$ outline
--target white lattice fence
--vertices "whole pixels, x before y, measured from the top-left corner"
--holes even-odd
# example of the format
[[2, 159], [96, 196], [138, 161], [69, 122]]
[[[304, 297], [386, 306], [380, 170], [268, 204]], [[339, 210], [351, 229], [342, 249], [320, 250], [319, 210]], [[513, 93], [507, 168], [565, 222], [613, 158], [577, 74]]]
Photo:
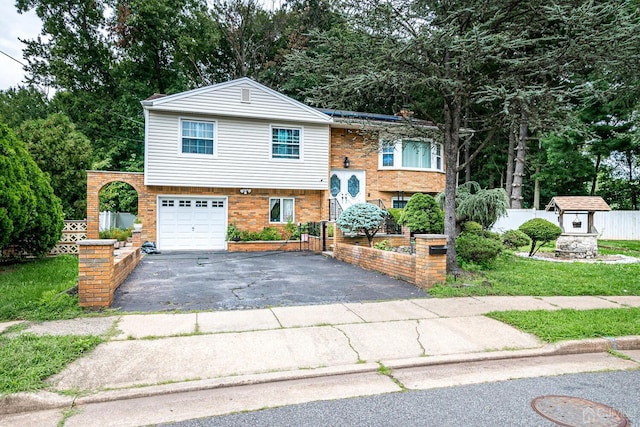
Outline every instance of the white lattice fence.
[[50, 253], [51, 255], [66, 254], [78, 254], [78, 247], [77, 242], [86, 239], [87, 231], [86, 220], [65, 220], [61, 239], [58, 244], [54, 247]]

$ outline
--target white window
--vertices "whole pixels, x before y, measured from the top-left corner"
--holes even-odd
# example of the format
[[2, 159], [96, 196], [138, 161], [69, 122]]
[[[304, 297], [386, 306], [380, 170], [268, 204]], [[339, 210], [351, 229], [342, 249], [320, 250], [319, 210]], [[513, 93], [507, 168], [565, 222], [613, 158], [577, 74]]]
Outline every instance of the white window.
[[380, 169], [423, 169], [443, 171], [442, 156], [442, 146], [438, 143], [417, 139], [404, 139], [390, 143], [383, 143], [380, 154], [379, 163]]
[[270, 222], [275, 223], [285, 223], [289, 221], [294, 221], [294, 198], [269, 198], [270, 208], [269, 212], [270, 218]]
[[382, 166], [385, 167], [393, 167], [394, 165], [394, 159], [395, 145], [392, 144], [388, 144], [383, 146], [382, 157]]
[[283, 159], [300, 159], [301, 133], [301, 128], [294, 128], [275, 126], [271, 126], [272, 158]]
[[201, 121], [181, 120], [181, 152], [188, 154], [195, 154], [214, 155], [215, 149], [215, 143], [214, 139], [215, 131], [215, 122]]

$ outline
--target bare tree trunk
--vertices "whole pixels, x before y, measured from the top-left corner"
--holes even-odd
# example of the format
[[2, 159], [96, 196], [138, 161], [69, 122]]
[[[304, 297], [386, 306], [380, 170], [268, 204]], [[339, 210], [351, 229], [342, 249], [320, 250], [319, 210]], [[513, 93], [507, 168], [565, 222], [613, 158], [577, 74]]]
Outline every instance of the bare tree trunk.
[[511, 200], [511, 209], [522, 209], [523, 203], [523, 179], [525, 167], [527, 140], [528, 135], [527, 130], [528, 126], [528, 114], [523, 108], [521, 111], [519, 131], [518, 142], [516, 153], [515, 165], [513, 177], [512, 191], [510, 200]]
[[593, 179], [592, 182], [590, 194], [592, 196], [594, 196], [597, 183], [598, 176], [600, 163], [601, 163], [601, 156], [599, 153], [596, 158], [595, 169], [595, 174]]
[[454, 96], [445, 98], [444, 107], [444, 146], [446, 167], [445, 186], [445, 217], [444, 232], [447, 237], [447, 253], [446, 262], [447, 272], [451, 272], [457, 269], [457, 258], [455, 248], [455, 240], [457, 232], [456, 225], [456, 193], [458, 170], [458, 156], [460, 123], [461, 101], [459, 97], [455, 95]]
[[[465, 141], [464, 154], [464, 160], [466, 165], [465, 168], [465, 182], [471, 181], [471, 167], [469, 159], [471, 154], [471, 137], [467, 137]], [[465, 106], [464, 127], [468, 129], [469, 111], [470, 113], [469, 107], [469, 103], [468, 98]]]
[[[539, 176], [541, 168], [540, 162], [538, 157], [535, 171], [534, 190], [534, 201], [533, 206], [535, 210], [540, 210], [540, 181]], [[538, 152], [542, 151], [542, 141], [538, 138]]]
[[539, 210], [540, 208], [540, 181], [537, 175], [540, 171], [540, 165], [536, 166], [536, 177], [534, 183], [534, 201], [533, 205], [534, 209]]
[[510, 126], [509, 133], [509, 140], [508, 153], [506, 173], [506, 183], [505, 187], [509, 201], [509, 205], [511, 205], [511, 199], [513, 179], [513, 174], [515, 155], [515, 145], [516, 135], [515, 122], [512, 122]]
[[638, 210], [637, 197], [637, 192], [636, 187], [633, 183], [633, 155], [631, 152], [627, 152], [626, 155], [627, 161], [627, 165], [629, 169], [629, 183], [631, 195], [631, 210]]

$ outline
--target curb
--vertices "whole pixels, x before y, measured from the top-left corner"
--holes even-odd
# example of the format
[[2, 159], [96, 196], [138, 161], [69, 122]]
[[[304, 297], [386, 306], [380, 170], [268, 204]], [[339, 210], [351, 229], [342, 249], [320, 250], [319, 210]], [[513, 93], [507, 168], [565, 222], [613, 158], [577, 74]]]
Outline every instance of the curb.
[[172, 394], [266, 383], [309, 379], [321, 377], [375, 372], [379, 370], [381, 365], [391, 369], [398, 369], [477, 362], [540, 357], [575, 354], [600, 353], [612, 350], [640, 350], [640, 336], [627, 336], [618, 338], [602, 338], [562, 342], [554, 344], [548, 344], [539, 348], [520, 350], [506, 350], [483, 353], [459, 354], [388, 360], [377, 363], [372, 362], [313, 369], [298, 370], [253, 374], [159, 385], [137, 388], [104, 391], [84, 396], [65, 396], [47, 391], [32, 393], [18, 393], [0, 397], [0, 415], [15, 414], [62, 408], [69, 408], [75, 406]]

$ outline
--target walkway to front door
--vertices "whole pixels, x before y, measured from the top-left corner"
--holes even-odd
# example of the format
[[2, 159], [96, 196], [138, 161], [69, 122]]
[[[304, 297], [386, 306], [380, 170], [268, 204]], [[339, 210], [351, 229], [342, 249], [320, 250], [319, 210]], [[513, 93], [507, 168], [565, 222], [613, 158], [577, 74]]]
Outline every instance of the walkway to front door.
[[270, 306], [285, 306], [386, 300], [428, 297], [426, 293], [410, 284], [311, 252], [273, 252], [251, 253], [205, 252], [163, 252], [163, 254], [146, 256], [134, 271], [116, 292], [113, 307], [126, 311], [211, 310], [262, 308]]

